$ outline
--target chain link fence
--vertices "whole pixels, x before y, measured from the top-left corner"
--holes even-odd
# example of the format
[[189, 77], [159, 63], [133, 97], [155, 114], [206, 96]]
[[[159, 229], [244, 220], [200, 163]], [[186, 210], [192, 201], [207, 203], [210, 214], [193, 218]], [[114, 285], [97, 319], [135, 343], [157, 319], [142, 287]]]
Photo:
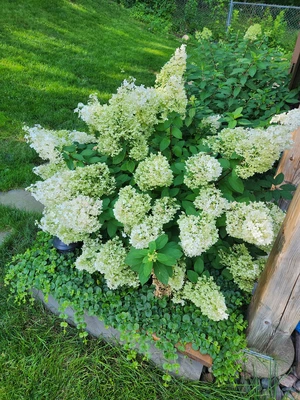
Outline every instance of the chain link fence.
[[221, 2], [212, 0], [176, 0], [176, 4], [173, 15], [173, 22], [177, 31], [183, 33], [199, 31], [206, 27], [212, 30], [216, 35], [222, 37], [230, 25], [235, 30], [240, 30], [245, 32], [250, 25], [257, 23], [261, 24], [265, 32], [269, 32], [274, 40], [279, 44], [288, 49], [292, 50], [295, 44], [300, 28], [300, 7], [292, 6], [287, 6], [241, 2], [231, 0]]
[[242, 26], [248, 26], [254, 23], [260, 23], [264, 20], [267, 21], [271, 16], [273, 20], [280, 17], [284, 23], [287, 30], [291, 30], [300, 31], [300, 7], [292, 6], [271, 5], [267, 4], [259, 4], [243, 2], [236, 2], [231, 0], [227, 20], [227, 27], [231, 24], [233, 20], [237, 20], [239, 24], [242, 24]]

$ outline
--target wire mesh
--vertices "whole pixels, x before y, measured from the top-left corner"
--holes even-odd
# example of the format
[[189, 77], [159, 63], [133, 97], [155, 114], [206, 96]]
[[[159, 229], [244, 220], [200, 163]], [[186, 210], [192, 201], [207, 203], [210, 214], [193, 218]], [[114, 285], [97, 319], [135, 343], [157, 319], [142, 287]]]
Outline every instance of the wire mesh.
[[238, 20], [239, 24], [243, 24], [248, 26], [254, 23], [259, 23], [271, 17], [274, 21], [279, 15], [282, 15], [282, 19], [286, 26], [287, 30], [293, 30], [300, 31], [300, 7], [292, 6], [285, 6], [277, 5], [263, 4], [240, 2], [234, 2], [234, 1], [230, 3], [230, 7], [227, 21], [227, 25], [231, 24], [234, 18]]

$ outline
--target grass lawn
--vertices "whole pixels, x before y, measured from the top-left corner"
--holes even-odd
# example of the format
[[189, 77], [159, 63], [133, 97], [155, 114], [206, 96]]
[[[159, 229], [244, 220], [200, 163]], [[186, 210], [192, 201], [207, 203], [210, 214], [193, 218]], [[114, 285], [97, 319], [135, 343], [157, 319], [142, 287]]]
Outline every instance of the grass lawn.
[[38, 124], [50, 129], [84, 129], [84, 126], [73, 111], [79, 102], [86, 103], [91, 93], [97, 93], [101, 102], [106, 102], [119, 86], [123, 80], [131, 76], [136, 78], [138, 84], [153, 85], [156, 73], [170, 57], [174, 50], [180, 43], [174, 39], [152, 34], [143, 25], [131, 19], [128, 11], [112, 1], [95, 0], [39, 0], [17, 1], [2, 0], [0, 18], [0, 52], [2, 56], [0, 60], [0, 190], [7, 190], [15, 187], [26, 186], [36, 178], [30, 171], [37, 160], [34, 153], [24, 144], [22, 126]]
[[[153, 85], [155, 75], [180, 43], [175, 39], [152, 34], [141, 24], [131, 19], [128, 11], [111, 1], [99, 0], [2, 0], [0, 18], [0, 191], [27, 186], [36, 179], [31, 170], [40, 160], [24, 141], [22, 128], [23, 124], [31, 126], [38, 123], [50, 129], [83, 129], [82, 125], [73, 111], [79, 102], [86, 103], [90, 93], [97, 93], [102, 101], [107, 101], [123, 79], [134, 76], [139, 84]], [[61, 329], [58, 318], [45, 311], [41, 304], [17, 306], [9, 297], [9, 289], [5, 287], [3, 281], [6, 264], [14, 254], [24, 251], [31, 244], [37, 228], [34, 222], [39, 216], [0, 206], [0, 231], [9, 228], [12, 233], [0, 249], [0, 400], [98, 400], [107, 399], [144, 400], [241, 399], [254, 399], [256, 395], [255, 387], [247, 394], [235, 389], [214, 387], [208, 384], [185, 382], [173, 379], [166, 388], [162, 379], [162, 372], [143, 360], [136, 369], [132, 362], [127, 360], [125, 351], [91, 338], [86, 345], [81, 342], [75, 329], [70, 327], [65, 334]]]

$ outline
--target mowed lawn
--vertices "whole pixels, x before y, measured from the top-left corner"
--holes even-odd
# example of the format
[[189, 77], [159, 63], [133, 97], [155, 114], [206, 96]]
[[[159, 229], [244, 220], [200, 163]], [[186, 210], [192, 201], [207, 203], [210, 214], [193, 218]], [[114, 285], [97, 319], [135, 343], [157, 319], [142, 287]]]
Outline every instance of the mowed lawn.
[[85, 129], [84, 125], [73, 111], [79, 102], [87, 103], [90, 93], [97, 93], [101, 102], [106, 102], [119, 86], [123, 80], [133, 76], [138, 84], [154, 85], [155, 75], [169, 58], [180, 42], [174, 38], [169, 38], [153, 34], [144, 26], [131, 18], [129, 11], [112, 1], [100, 0], [14, 0], [2, 0], [0, 16], [0, 184], [0, 190], [7, 190], [15, 187], [26, 186], [34, 179], [31, 170], [34, 163], [38, 162], [34, 153], [23, 144], [23, 125], [31, 126], [38, 124], [50, 129]]

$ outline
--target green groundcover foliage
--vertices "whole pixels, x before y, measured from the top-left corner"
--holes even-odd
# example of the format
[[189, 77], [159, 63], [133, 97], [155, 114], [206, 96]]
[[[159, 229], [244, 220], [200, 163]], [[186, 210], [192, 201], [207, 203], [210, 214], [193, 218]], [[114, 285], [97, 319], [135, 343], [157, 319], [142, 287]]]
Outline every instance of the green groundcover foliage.
[[[139, 347], [139, 351], [147, 354], [149, 341], [154, 332], [160, 339], [155, 345], [162, 349], [167, 360], [164, 367], [167, 371], [177, 369], [175, 344], [192, 343], [194, 349], [213, 356], [213, 373], [220, 383], [235, 380], [237, 371], [241, 370], [242, 350], [246, 346], [244, 332], [246, 326], [243, 313], [285, 216], [276, 203], [281, 199], [290, 199], [294, 185], [281, 185], [284, 179], [282, 174], [274, 176], [274, 165], [283, 151], [292, 144], [291, 134], [300, 124], [300, 110], [296, 109], [276, 115], [288, 109], [287, 104], [296, 101], [296, 93], [288, 91], [284, 70], [287, 66], [280, 55], [269, 48], [264, 41], [257, 47], [261, 34], [259, 27], [253, 26], [240, 38], [234, 36], [227, 42], [212, 43], [208, 29], [198, 36], [199, 49], [191, 51], [190, 66], [186, 67], [187, 53], [183, 44], [157, 75], [154, 87], [137, 86], [134, 79], [126, 80], [106, 104], [101, 104], [93, 93], [86, 104], [80, 103], [75, 111], [88, 127], [88, 132], [45, 129], [41, 126], [25, 127], [27, 141], [46, 163], [33, 169], [42, 179], [28, 189], [46, 207], [39, 225], [42, 230], [33, 247], [24, 254], [14, 257], [5, 278], [18, 302], [24, 301], [32, 288], [41, 289], [46, 296], [52, 294], [61, 305], [62, 317], [67, 306], [73, 307], [80, 334], [85, 339], [84, 312], [97, 316], [120, 331], [129, 348]], [[81, 242], [81, 249], [71, 254], [60, 255], [51, 243], [54, 235], [67, 244]], [[238, 67], [226, 66], [226, 58], [238, 62]], [[207, 65], [201, 60], [206, 55]]]

